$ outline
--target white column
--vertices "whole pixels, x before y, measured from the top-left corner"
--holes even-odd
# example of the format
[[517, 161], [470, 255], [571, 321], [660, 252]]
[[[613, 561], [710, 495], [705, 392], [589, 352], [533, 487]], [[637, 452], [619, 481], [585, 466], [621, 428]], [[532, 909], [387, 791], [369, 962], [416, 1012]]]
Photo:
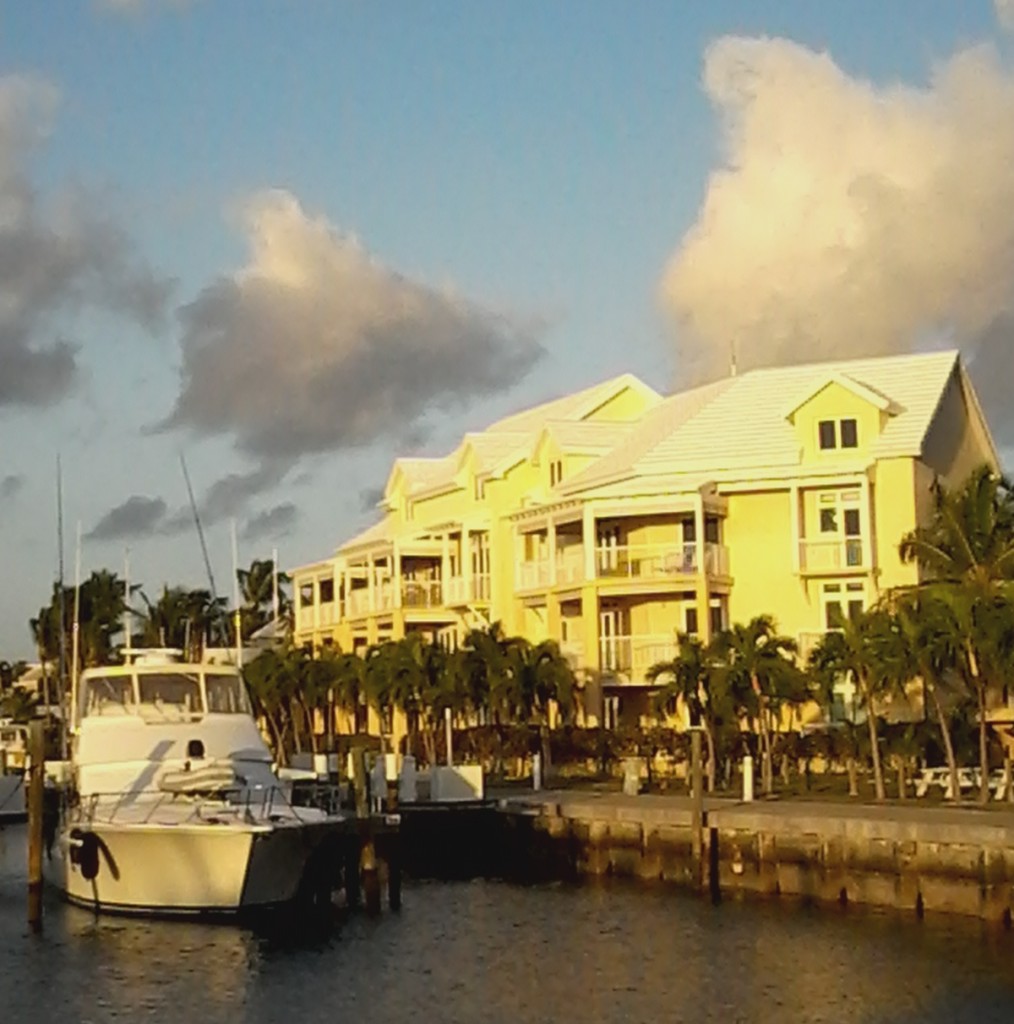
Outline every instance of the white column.
[[374, 557], [372, 554], [368, 556], [367, 563], [368, 599], [368, 612], [375, 613], [377, 609], [376, 596], [376, 569]]
[[392, 579], [393, 593], [392, 598], [394, 609], [400, 609], [402, 605], [402, 578], [401, 557], [399, 545], [397, 541], [392, 541], [392, 552], [393, 566]]
[[874, 518], [871, 497], [871, 488], [868, 474], [863, 472], [860, 483], [861, 501], [860, 513], [861, 519], [860, 523], [863, 567], [872, 574], [875, 570], [872, 540]]
[[552, 586], [557, 583], [556, 568], [556, 526], [554, 521], [550, 518], [547, 525], [548, 563], [548, 577], [549, 585]]
[[593, 581], [596, 577], [596, 532], [594, 508], [591, 504], [585, 504], [582, 511], [582, 536], [585, 576], [586, 581]]
[[441, 552], [441, 574], [442, 592], [443, 596], [442, 601], [444, 605], [448, 604], [449, 598], [448, 589], [450, 586], [450, 564], [449, 535], [446, 530], [442, 534], [441, 541], [442, 545]]
[[321, 616], [320, 599], [320, 582], [318, 578], [314, 576], [312, 585], [313, 605], [313, 625], [315, 630], [319, 629]]
[[460, 539], [461, 550], [460, 559], [465, 602], [471, 602], [473, 598], [471, 581], [472, 577], [470, 537], [470, 532], [466, 525], [462, 524]]
[[798, 484], [794, 483], [790, 486], [790, 511], [792, 546], [792, 562], [793, 572], [797, 574], [801, 571], [801, 547], [802, 537], [800, 513], [800, 490]]

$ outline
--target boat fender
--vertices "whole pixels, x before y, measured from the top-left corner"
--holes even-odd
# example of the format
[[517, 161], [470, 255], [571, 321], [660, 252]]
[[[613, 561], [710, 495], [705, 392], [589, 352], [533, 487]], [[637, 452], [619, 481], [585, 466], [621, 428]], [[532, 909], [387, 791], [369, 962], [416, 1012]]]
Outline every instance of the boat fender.
[[97, 877], [99, 868], [99, 839], [94, 833], [75, 828], [71, 831], [69, 839], [69, 854], [71, 862], [79, 868], [83, 877], [90, 882]]

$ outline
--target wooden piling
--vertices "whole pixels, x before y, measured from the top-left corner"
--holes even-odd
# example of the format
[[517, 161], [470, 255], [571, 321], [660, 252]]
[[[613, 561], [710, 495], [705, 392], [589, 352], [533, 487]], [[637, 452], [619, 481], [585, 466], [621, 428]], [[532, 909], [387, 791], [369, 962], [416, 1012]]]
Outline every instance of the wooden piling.
[[691, 733], [691, 773], [692, 793], [691, 820], [693, 869], [696, 888], [700, 888], [703, 876], [703, 781], [701, 732], [700, 728], [694, 728]]
[[380, 884], [372, 825], [365, 749], [360, 748], [353, 752], [353, 766], [359, 845], [359, 873], [367, 912], [373, 914], [380, 913]]
[[[390, 909], [396, 911], [401, 909], [401, 894], [402, 876], [400, 838], [400, 825], [391, 830], [387, 830], [386, 841], [386, 850], [388, 893], [388, 902]], [[388, 779], [385, 806], [385, 810], [388, 815], [398, 815], [399, 802], [398, 779]]]
[[37, 931], [42, 929], [42, 872], [44, 801], [44, 722], [40, 719], [31, 721], [29, 730], [28, 813], [28, 924]]

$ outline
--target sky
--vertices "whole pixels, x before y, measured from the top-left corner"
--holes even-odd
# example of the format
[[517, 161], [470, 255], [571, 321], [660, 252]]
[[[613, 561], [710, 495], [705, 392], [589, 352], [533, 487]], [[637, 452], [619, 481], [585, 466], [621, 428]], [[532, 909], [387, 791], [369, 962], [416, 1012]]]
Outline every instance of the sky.
[[[241, 566], [277, 551], [283, 569], [322, 558], [377, 516], [375, 505], [396, 455], [441, 454], [503, 414], [629, 371], [663, 392], [724, 375], [734, 352], [739, 368], [945, 347], [961, 349], [1008, 467], [1014, 442], [1014, 0], [853, 0], [849, 4], [762, 0], [513, 0], [497, 4], [450, 0], [0, 0], [0, 579], [0, 659], [32, 656], [28, 619], [47, 601], [60, 569], [73, 582], [80, 534], [81, 574], [109, 567], [156, 596], [163, 585], [208, 586], [180, 459], [185, 458], [220, 594], [231, 592], [233, 529]], [[63, 531], [58, 531], [58, 461]]]

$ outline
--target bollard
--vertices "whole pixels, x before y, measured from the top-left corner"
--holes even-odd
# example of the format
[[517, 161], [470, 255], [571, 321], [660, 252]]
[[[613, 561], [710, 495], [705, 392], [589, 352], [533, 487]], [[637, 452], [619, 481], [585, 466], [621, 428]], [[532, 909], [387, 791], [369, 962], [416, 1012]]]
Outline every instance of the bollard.
[[537, 752], [532, 755], [532, 779], [534, 791], [540, 791], [542, 787], [542, 775], [541, 754]]
[[44, 800], [44, 722], [40, 719], [30, 722], [29, 745], [30, 766], [28, 776], [28, 923], [35, 932], [42, 929], [42, 867]]
[[743, 802], [751, 802], [754, 798], [754, 787], [753, 760], [751, 755], [748, 754], [743, 756], [742, 767], [742, 798]]
[[452, 715], [450, 707], [445, 707], [445, 733], [446, 755], [446, 763], [449, 767], [453, 765], [453, 730]]

